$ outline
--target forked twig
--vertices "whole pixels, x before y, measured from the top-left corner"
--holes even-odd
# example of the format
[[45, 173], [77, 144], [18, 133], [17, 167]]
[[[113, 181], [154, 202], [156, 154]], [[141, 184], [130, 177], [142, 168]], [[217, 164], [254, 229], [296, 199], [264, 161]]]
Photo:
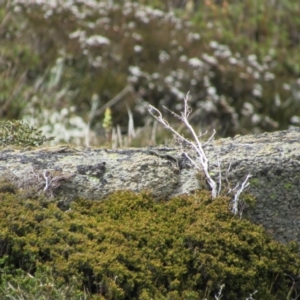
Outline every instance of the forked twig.
[[[151, 105], [149, 105], [148, 110], [151, 115], [166, 128], [172, 132], [174, 136], [180, 143], [181, 149], [183, 154], [192, 164], [199, 172], [203, 171], [207, 182], [211, 189], [212, 197], [213, 198], [217, 197], [221, 192], [222, 179], [221, 176], [221, 166], [219, 158], [219, 152], [217, 155], [217, 162], [219, 170], [219, 178], [218, 185], [215, 181], [209, 174], [209, 163], [199, 138], [203, 136], [198, 137], [190, 123], [189, 124], [188, 118], [191, 112], [191, 109], [188, 105], [188, 98], [189, 94], [188, 92], [184, 100], [184, 108], [180, 115], [172, 111], [165, 107], [164, 108], [170, 112], [173, 116], [180, 120], [189, 131], [192, 135], [193, 139], [192, 141], [186, 138], [172, 127], [163, 117], [161, 113], [158, 109]], [[234, 197], [232, 201], [232, 211], [235, 215], [239, 213], [239, 196], [249, 185], [248, 181], [251, 176], [249, 173], [246, 178], [242, 184], [238, 184], [231, 192], [234, 192]], [[186, 145], [190, 146], [194, 150], [196, 154], [196, 159], [192, 158], [184, 149]], [[226, 172], [225, 179], [228, 184], [228, 174], [231, 166], [231, 162]], [[212, 134], [205, 144], [211, 141], [215, 135], [216, 131], [214, 130]]]
[[[153, 117], [161, 123], [176, 136], [181, 143], [185, 143], [192, 147], [195, 151], [197, 155], [197, 160], [195, 160], [189, 156], [185, 151], [184, 154], [190, 161], [199, 171], [203, 171], [207, 181], [211, 189], [212, 193], [212, 198], [214, 198], [218, 195], [216, 182], [213, 180], [209, 173], [208, 166], [208, 160], [205, 154], [200, 141], [195, 131], [188, 121], [188, 117], [191, 112], [191, 108], [188, 105], [188, 100], [189, 92], [184, 99], [184, 110], [181, 114], [181, 116], [171, 111], [170, 112], [177, 118], [182, 121], [193, 137], [193, 142], [187, 139], [173, 128], [169, 124], [163, 117], [160, 111], [151, 105], [150, 104], [148, 110]], [[216, 133], [214, 131], [213, 135]], [[212, 138], [210, 136], [210, 141]]]

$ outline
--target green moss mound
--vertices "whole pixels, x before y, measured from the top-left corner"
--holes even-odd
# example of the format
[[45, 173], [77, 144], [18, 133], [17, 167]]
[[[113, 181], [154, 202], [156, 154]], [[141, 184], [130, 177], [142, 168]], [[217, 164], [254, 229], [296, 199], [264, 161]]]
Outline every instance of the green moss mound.
[[[297, 247], [293, 244], [286, 246], [275, 242], [264, 232], [263, 228], [232, 216], [228, 210], [228, 198], [220, 197], [211, 202], [209, 192], [203, 192], [190, 196], [175, 198], [168, 201], [155, 202], [148, 193], [135, 194], [127, 191], [113, 194], [103, 201], [78, 200], [72, 203], [70, 211], [62, 212], [55, 203], [43, 198], [33, 200], [18, 194], [2, 193], [0, 211], [0, 295], [3, 300], [9, 283], [13, 286], [22, 286], [26, 273], [31, 274], [32, 278], [41, 278], [41, 270], [49, 270], [44, 274], [51, 274], [51, 289], [61, 294], [64, 290], [63, 286], [72, 286], [73, 299], [84, 299], [79, 295], [84, 292], [94, 299], [214, 299], [219, 290], [220, 285], [224, 284], [223, 299], [244, 299], [256, 290], [256, 299], [286, 299], [288, 294], [292, 295], [298, 292], [293, 280], [299, 272], [300, 263]], [[69, 299], [61, 297], [56, 299]], [[41, 289], [46, 287], [42, 284]]]

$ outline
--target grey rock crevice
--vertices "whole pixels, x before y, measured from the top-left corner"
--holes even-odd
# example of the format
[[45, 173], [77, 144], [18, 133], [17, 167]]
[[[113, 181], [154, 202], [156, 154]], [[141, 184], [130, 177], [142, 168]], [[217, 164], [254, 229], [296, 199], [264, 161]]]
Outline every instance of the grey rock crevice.
[[[45, 193], [52, 192], [68, 202], [77, 197], [100, 200], [113, 191], [126, 189], [138, 192], [144, 190], [151, 192], [158, 199], [167, 199], [173, 196], [192, 192], [206, 187], [205, 181], [201, 182], [196, 170], [181, 156], [180, 148], [158, 147], [149, 149], [139, 148], [113, 150], [93, 148], [89, 149], [63, 146], [32, 149], [23, 149], [5, 148], [0, 151], [0, 177], [10, 177], [21, 188], [32, 186]], [[247, 191], [253, 194], [257, 199], [257, 203], [253, 209], [246, 211], [246, 215], [254, 222], [262, 225], [278, 240], [284, 242], [295, 240], [300, 241], [300, 128], [290, 130], [256, 135], [238, 136], [231, 138], [216, 140], [204, 146], [204, 150], [210, 162], [210, 172], [216, 180], [219, 173], [217, 162], [217, 156], [221, 163], [223, 177], [231, 164], [228, 180], [232, 186], [242, 181], [248, 174], [252, 175], [251, 184]], [[46, 189], [46, 177], [50, 184]]]

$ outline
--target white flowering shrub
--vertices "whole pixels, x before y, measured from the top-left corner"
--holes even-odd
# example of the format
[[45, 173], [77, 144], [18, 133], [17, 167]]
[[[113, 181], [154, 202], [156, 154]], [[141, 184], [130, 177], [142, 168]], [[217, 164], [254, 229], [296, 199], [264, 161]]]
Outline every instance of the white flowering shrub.
[[[148, 103], [157, 107], [164, 105], [173, 111], [182, 109], [182, 100], [186, 91], [190, 90], [190, 105], [193, 109], [190, 122], [195, 126], [202, 125], [216, 129], [219, 135], [224, 136], [250, 132], [269, 131], [299, 125], [300, 103], [299, 99], [300, 89], [299, 79], [292, 72], [289, 77], [282, 77], [283, 68], [278, 68], [276, 52], [272, 46], [262, 54], [243, 52], [231, 41], [226, 44], [225, 38], [217, 33], [223, 28], [213, 20], [207, 23], [207, 30], [192, 25], [189, 18], [182, 13], [182, 19], [169, 9], [176, 8], [185, 9], [180, 1], [171, 1], [168, 7], [160, 1], [153, 2], [153, 6], [166, 10], [155, 9], [135, 1], [51, 1], [41, 0], [37, 1], [15, 0], [0, 8], [3, 17], [0, 40], [1, 45], [0, 60], [0, 67], [3, 72], [2, 85], [0, 93], [0, 115], [9, 118], [30, 118], [37, 125], [56, 130], [50, 116], [65, 109], [75, 108], [71, 115], [80, 118], [87, 127], [89, 133], [95, 132], [99, 135], [105, 135], [105, 130], [101, 127], [104, 111], [103, 107], [129, 85], [131, 90], [111, 105], [113, 123], [120, 126], [120, 132], [127, 132], [128, 112], [125, 105], [129, 107], [136, 127], [142, 127], [150, 121], [147, 111]], [[76, 126], [60, 126], [60, 130], [69, 131], [64, 134], [71, 137], [67, 142], [72, 142], [73, 130], [77, 131], [78, 127], [83, 128], [76, 120]], [[208, 37], [206, 31], [215, 32], [216, 36]], [[196, 16], [198, 1], [194, 1]], [[208, 8], [217, 11], [217, 5]]]

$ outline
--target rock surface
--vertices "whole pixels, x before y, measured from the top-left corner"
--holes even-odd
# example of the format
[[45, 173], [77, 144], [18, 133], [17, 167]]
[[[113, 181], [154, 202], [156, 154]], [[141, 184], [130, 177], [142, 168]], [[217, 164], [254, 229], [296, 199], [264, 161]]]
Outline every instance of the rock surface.
[[[102, 199], [111, 192], [122, 189], [129, 189], [137, 192], [148, 189], [157, 199], [167, 199], [172, 196], [192, 192], [199, 189], [207, 188], [204, 180], [199, 180], [199, 174], [181, 154], [180, 149], [167, 147], [124, 149], [117, 150], [77, 148], [65, 146], [60, 146], [51, 148], [23, 149], [5, 148], [0, 151], [0, 176], [11, 178], [21, 189], [34, 188], [49, 195], [58, 195], [62, 200], [67, 202], [79, 196], [91, 199]], [[245, 212], [253, 222], [261, 224], [278, 240], [284, 242], [295, 240], [300, 241], [300, 128], [292, 130], [222, 139], [214, 141], [203, 147], [210, 163], [210, 173], [217, 181], [219, 172], [217, 161], [218, 156], [221, 164], [224, 186], [226, 176], [232, 188], [238, 182], [242, 182], [247, 175], [251, 173], [250, 187], [246, 190], [258, 198], [255, 207]], [[225, 174], [230, 164], [229, 176]]]

